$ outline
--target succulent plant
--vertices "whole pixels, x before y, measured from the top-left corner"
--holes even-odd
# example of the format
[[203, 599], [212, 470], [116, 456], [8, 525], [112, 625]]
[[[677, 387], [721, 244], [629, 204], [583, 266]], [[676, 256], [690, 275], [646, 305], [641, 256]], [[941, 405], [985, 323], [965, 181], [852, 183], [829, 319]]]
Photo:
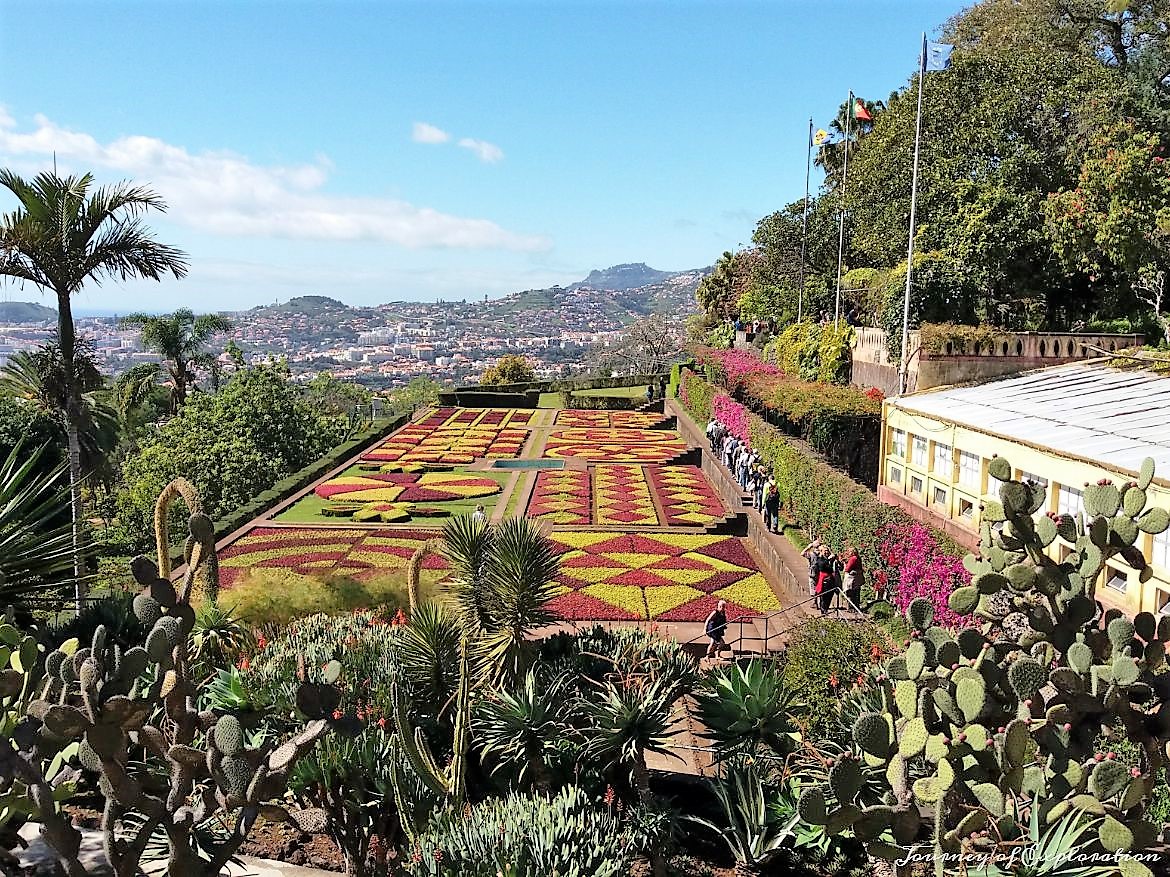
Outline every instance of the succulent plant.
[[[1147, 507], [1153, 461], [1144, 462], [1139, 480], [1119, 488], [1107, 481], [1085, 487], [1085, 521], [1065, 515], [1038, 515], [1045, 497], [1044, 488], [1012, 479], [1012, 466], [998, 457], [990, 465], [991, 476], [1001, 482], [998, 499], [984, 502], [979, 552], [964, 559], [973, 581], [950, 596], [952, 610], [984, 619], [982, 627], [952, 631], [933, 625], [931, 605], [924, 597], [911, 602], [905, 613], [913, 634], [904, 655], [888, 660], [873, 682], [882, 694], [882, 709], [860, 714], [853, 725], [854, 747], [867, 765], [884, 767], [889, 789], [884, 804], [859, 803], [850, 771], [843, 760], [830, 775], [831, 799], [819, 787], [805, 790], [800, 806], [806, 820], [839, 831], [849, 827], [877, 855], [894, 855], [918, 838], [920, 807], [934, 812], [933, 841], [939, 853], [985, 852], [997, 842], [1027, 841], [1027, 821], [1036, 816], [1044, 826], [1083, 815], [1095, 818], [1096, 843], [1109, 852], [1134, 852], [1153, 844], [1158, 830], [1142, 818], [1143, 807], [1170, 754], [1170, 673], [1163, 672], [1170, 620], [1143, 611], [1131, 620], [1115, 609], [1104, 612], [1094, 598], [1095, 584], [1107, 560], [1118, 554], [1147, 580], [1150, 572], [1135, 543], [1138, 532], [1161, 533], [1170, 523], [1166, 510]], [[1142, 765], [1133, 768], [1093, 749], [1101, 727], [1122, 729], [1142, 750]], [[1046, 551], [1059, 538], [1073, 548], [1062, 561]], [[1140, 862], [1129, 859], [1127, 874], [1149, 874]]]
[[[43, 677], [13, 736], [14, 748], [0, 747], [0, 782], [24, 781], [43, 827], [43, 836], [70, 877], [87, 873], [78, 858], [80, 833], [52, 807], [52, 793], [42, 766], [48, 753], [75, 745], [82, 768], [96, 775], [106, 803], [102, 818], [106, 855], [117, 877], [137, 875], [144, 852], [158, 832], [166, 833], [168, 874], [217, 875], [245, 839], [261, 812], [272, 818], [291, 818], [282, 808], [265, 803], [283, 794], [289, 769], [329, 729], [325, 717], [315, 717], [288, 740], [247, 748], [239, 721], [233, 715], [197, 710], [197, 687], [188, 674], [189, 637], [196, 618], [189, 599], [193, 583], [215, 556], [213, 528], [207, 516], [197, 513], [190, 517], [189, 563], [178, 585], [160, 576], [156, 564], [141, 556], [130, 564], [136, 581], [145, 588], [134, 600], [134, 612], [150, 628], [143, 644], [125, 650], [107, 641], [106, 628], [98, 626], [88, 647], [68, 643], [45, 656]], [[196, 828], [214, 816], [233, 827], [225, 838], [204, 842]], [[161, 768], [170, 778], [164, 793], [153, 791], [151, 773]], [[180, 492], [168, 486], [158, 520], [166, 520], [169, 504]], [[323, 700], [311, 685], [300, 699], [309, 704]], [[132, 746], [146, 752], [146, 762], [128, 757]]]

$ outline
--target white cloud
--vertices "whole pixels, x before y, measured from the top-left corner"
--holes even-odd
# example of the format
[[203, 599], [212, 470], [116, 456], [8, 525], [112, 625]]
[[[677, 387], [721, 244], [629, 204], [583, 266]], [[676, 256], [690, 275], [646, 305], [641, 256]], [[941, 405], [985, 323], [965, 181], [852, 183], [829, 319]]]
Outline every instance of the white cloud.
[[412, 140], [415, 142], [429, 144], [437, 144], [444, 143], [450, 140], [451, 135], [447, 132], [435, 126], [425, 122], [414, 122], [412, 130]]
[[471, 138], [463, 138], [458, 141], [458, 145], [471, 151], [482, 161], [486, 163], [494, 163], [498, 162], [504, 158], [504, 152], [500, 147], [488, 142]]
[[155, 188], [170, 205], [169, 217], [179, 223], [206, 233], [238, 237], [386, 242], [413, 249], [426, 248], [496, 249], [533, 252], [550, 249], [551, 243], [546, 237], [514, 233], [489, 220], [456, 216], [396, 199], [331, 195], [321, 192], [333, 166], [322, 156], [312, 163], [289, 166], [262, 166], [229, 151], [192, 153], [153, 137], [133, 135], [102, 143], [89, 134], [69, 130], [37, 114], [32, 131], [20, 132], [11, 118], [0, 109], [0, 159], [9, 166], [26, 165], [29, 159], [47, 159], [55, 152], [59, 171], [109, 170]]

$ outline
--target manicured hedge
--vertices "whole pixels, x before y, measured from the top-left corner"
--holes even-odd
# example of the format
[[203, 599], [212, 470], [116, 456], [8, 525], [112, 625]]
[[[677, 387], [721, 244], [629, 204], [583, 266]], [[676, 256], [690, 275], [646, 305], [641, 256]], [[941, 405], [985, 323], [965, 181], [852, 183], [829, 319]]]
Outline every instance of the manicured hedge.
[[869, 586], [886, 583], [897, 592], [896, 604], [903, 606], [916, 596], [930, 596], [944, 621], [954, 622], [945, 600], [957, 583], [965, 583], [967, 575], [959, 560], [965, 552], [952, 540], [910, 517], [897, 507], [880, 502], [874, 492], [832, 466], [810, 448], [744, 408], [694, 373], [684, 372], [679, 399], [702, 429], [716, 406], [726, 419], [734, 422], [775, 475], [785, 512], [801, 527], [839, 551], [850, 545], [859, 549]]
[[703, 349], [698, 357], [710, 382], [724, 386], [730, 395], [783, 433], [803, 440], [841, 469], [872, 488], [876, 488], [880, 447], [881, 403], [855, 388], [822, 382], [812, 382], [789, 376], [785, 372], [745, 350], [724, 351]]

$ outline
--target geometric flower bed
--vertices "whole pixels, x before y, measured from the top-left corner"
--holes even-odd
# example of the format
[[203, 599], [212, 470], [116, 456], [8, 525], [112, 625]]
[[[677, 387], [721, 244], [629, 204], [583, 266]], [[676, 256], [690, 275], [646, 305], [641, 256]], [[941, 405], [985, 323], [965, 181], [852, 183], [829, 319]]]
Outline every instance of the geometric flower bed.
[[621, 410], [613, 411], [563, 409], [556, 412], [555, 425], [574, 428], [651, 428], [665, 420], [665, 416], [654, 412], [628, 411]]
[[[438, 536], [438, 530], [380, 530], [329, 528], [290, 528], [256, 527], [219, 552], [220, 584], [229, 589], [251, 568], [285, 568], [301, 574], [332, 572], [360, 579], [374, 575], [385, 569], [405, 568], [414, 551], [426, 540]], [[429, 556], [422, 566], [427, 569], [446, 569], [446, 563], [441, 558]]]
[[689, 466], [660, 466], [648, 467], [649, 480], [661, 504], [665, 514], [664, 524], [668, 526], [704, 526], [724, 518], [726, 514], [722, 501], [699, 467]]
[[526, 514], [531, 518], [538, 518], [560, 525], [587, 525], [592, 523], [592, 497], [590, 487], [590, 474], [586, 471], [563, 470], [559, 471], [544, 470], [538, 472], [536, 483], [528, 503]]
[[503, 409], [473, 409], [449, 407], [443, 407], [437, 409], [417, 423], [431, 429], [447, 426], [469, 427], [474, 426], [486, 426], [497, 428], [508, 426], [526, 426], [530, 424], [537, 412], [533, 410]]
[[687, 444], [672, 430], [567, 428], [552, 431], [547, 439], [543, 453], [546, 458], [564, 458], [573, 457], [600, 462], [621, 461], [651, 463], [659, 463], [668, 461], [687, 450]]
[[780, 608], [777, 598], [739, 538], [704, 534], [653, 533], [616, 535], [601, 531], [579, 532], [553, 532], [549, 537], [563, 552], [558, 580], [564, 590], [549, 606], [567, 620], [630, 620], [703, 621], [720, 599], [726, 600], [728, 619], [769, 612]]
[[363, 454], [361, 460], [373, 462], [468, 464], [481, 457], [494, 458], [512, 458], [518, 455], [528, 435], [527, 430], [502, 428], [494, 426], [446, 426], [434, 428], [425, 425], [425, 421], [406, 425]]
[[381, 473], [374, 472], [358, 475], [342, 475], [324, 482], [316, 487], [314, 492], [322, 498], [353, 502], [441, 502], [489, 495], [500, 491], [502, 485], [496, 480], [464, 473]]
[[593, 469], [593, 483], [597, 525], [608, 525], [657, 526], [658, 515], [652, 499], [643, 466], [634, 464], [598, 464]]

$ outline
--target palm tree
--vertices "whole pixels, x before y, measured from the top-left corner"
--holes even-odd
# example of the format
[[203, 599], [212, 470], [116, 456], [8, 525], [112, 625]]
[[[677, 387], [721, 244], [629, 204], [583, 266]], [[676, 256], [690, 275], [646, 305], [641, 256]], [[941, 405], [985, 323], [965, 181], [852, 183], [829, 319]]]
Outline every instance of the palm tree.
[[[102, 473], [118, 441], [118, 424], [116, 412], [97, 398], [97, 393], [104, 388], [104, 379], [98, 368], [92, 344], [86, 337], [76, 338], [73, 368], [73, 384], [81, 393], [80, 419], [78, 426], [81, 475], [86, 478]], [[0, 390], [30, 403], [65, 429], [68, 386], [61, 349], [54, 339], [34, 351], [14, 354], [0, 371]]]
[[185, 253], [156, 241], [142, 222], [142, 214], [150, 209], [165, 210], [165, 204], [153, 190], [124, 183], [94, 188], [92, 175], [61, 177], [54, 172], [40, 173], [29, 182], [7, 169], [0, 169], [0, 185], [12, 192], [20, 203], [15, 210], [0, 217], [0, 276], [28, 283], [57, 296], [58, 340], [65, 384], [65, 410], [72, 516], [74, 563], [79, 611], [84, 594], [83, 576], [80, 426], [83, 418], [82, 390], [74, 383], [76, 342], [70, 299], [89, 281], [99, 284], [104, 279], [147, 278], [158, 281], [168, 273], [179, 279], [188, 272]]
[[169, 315], [155, 316], [139, 313], [127, 316], [120, 321], [121, 328], [141, 328], [141, 342], [145, 348], [161, 355], [164, 363], [144, 363], [135, 366], [120, 378], [117, 384], [123, 412], [130, 410], [142, 401], [158, 383], [165, 370], [170, 388], [172, 412], [176, 412], [185, 402], [189, 388], [193, 386], [196, 378], [194, 368], [201, 368], [215, 373], [220, 365], [215, 356], [202, 348], [213, 336], [232, 330], [232, 322], [219, 314], [196, 315], [189, 309], [180, 309]]
[[857, 142], [871, 131], [879, 114], [887, 108], [884, 102], [860, 99], [870, 117], [870, 121], [851, 118], [852, 108], [848, 103], [843, 103], [839, 108], [836, 116], [828, 126], [832, 139], [824, 143], [817, 151], [814, 162], [825, 171], [827, 177], [840, 174], [844, 162], [846, 146], [846, 131], [848, 131], [849, 151], [851, 157]]

